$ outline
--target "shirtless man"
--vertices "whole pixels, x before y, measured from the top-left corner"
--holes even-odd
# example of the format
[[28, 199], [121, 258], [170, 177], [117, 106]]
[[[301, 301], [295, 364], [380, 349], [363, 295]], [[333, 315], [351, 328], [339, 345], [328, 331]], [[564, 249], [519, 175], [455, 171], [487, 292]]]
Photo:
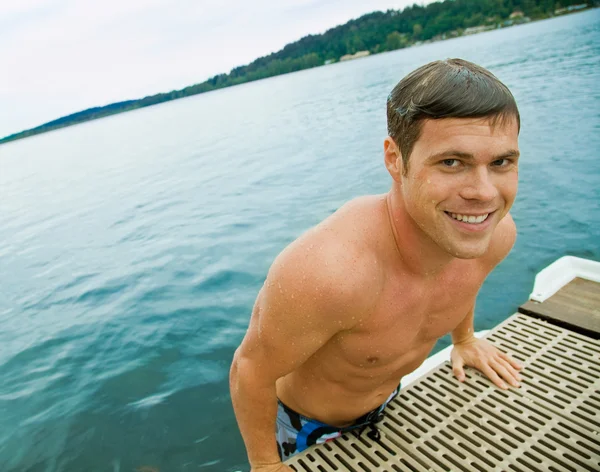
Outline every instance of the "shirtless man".
[[295, 241], [277, 257], [256, 300], [247, 334], [235, 354], [230, 375], [232, 401], [253, 472], [291, 472], [282, 461], [312, 444], [331, 439], [350, 429], [373, 425], [398, 389], [401, 378], [422, 364], [438, 339], [451, 332], [454, 346], [451, 356], [454, 374], [460, 382], [465, 380], [464, 366], [474, 366], [490, 378], [499, 388], [518, 387], [520, 365], [486, 341], [473, 337], [474, 300], [485, 278], [510, 250], [517, 234], [509, 211], [517, 193], [519, 113], [511, 92], [488, 71], [467, 61], [455, 59], [427, 64], [405, 77], [389, 95], [387, 109], [389, 135], [384, 142], [384, 161], [393, 183], [388, 194], [356, 198]]

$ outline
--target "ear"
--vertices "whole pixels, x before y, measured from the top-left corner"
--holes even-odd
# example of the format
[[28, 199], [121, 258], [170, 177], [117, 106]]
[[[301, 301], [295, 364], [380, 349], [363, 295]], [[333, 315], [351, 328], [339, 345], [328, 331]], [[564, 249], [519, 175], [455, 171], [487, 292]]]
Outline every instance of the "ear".
[[399, 149], [393, 138], [388, 136], [384, 141], [384, 157], [385, 165], [393, 180], [400, 183], [403, 170], [403, 163], [401, 154]]

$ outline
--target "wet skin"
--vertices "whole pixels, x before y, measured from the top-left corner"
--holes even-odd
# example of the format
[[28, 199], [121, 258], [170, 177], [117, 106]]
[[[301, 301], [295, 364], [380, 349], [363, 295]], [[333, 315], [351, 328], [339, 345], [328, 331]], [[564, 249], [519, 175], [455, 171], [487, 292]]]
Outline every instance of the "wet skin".
[[508, 212], [517, 193], [518, 131], [516, 123], [493, 126], [485, 119], [446, 119], [425, 122], [405, 170], [397, 145], [388, 137], [384, 144], [385, 164], [394, 182], [387, 195], [362, 197], [349, 203], [286, 248], [274, 262], [256, 302], [247, 334], [233, 361], [231, 381], [233, 402], [254, 471], [265, 470], [260, 464], [275, 464], [273, 437], [275, 395], [297, 412], [332, 425], [342, 426], [381, 404], [404, 376], [420, 366], [439, 337], [451, 332], [456, 347], [452, 355], [457, 378], [464, 378], [463, 365], [473, 365], [486, 373], [498, 386], [518, 384], [518, 364], [488, 344], [474, 340], [472, 319], [476, 295], [487, 274], [507, 255], [515, 240], [515, 226]]

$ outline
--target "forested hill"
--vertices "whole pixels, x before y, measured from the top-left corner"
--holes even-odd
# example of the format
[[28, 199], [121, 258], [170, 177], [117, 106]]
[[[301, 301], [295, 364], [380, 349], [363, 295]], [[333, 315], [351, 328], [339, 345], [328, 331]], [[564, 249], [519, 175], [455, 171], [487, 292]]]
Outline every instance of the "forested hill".
[[[293, 43], [286, 45], [282, 50], [257, 59], [250, 64], [234, 68], [229, 74], [219, 74], [204, 82], [166, 93], [162, 93], [135, 100], [130, 100], [85, 110], [52, 121], [35, 128], [1, 138], [0, 143], [22, 138], [78, 123], [217, 89], [335, 62], [344, 56], [367, 51], [371, 54], [403, 48], [426, 41], [439, 40], [492, 28], [509, 26], [519, 22], [540, 19], [580, 9], [583, 0], [446, 0], [422, 6], [416, 5], [410, 6], [401, 11], [373, 12], [317, 35], [309, 35]], [[595, 6], [599, 0], [593, 0]]]

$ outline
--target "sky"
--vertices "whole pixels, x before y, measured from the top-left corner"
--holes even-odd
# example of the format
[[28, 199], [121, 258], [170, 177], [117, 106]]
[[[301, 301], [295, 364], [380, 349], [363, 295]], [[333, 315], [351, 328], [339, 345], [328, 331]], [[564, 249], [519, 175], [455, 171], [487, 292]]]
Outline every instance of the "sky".
[[425, 4], [427, 0], [49, 0], [0, 0], [0, 138], [87, 108], [174, 90], [203, 81], [219, 73], [227, 73], [234, 67], [247, 64], [309, 34], [316, 34], [375, 10], [400, 9], [414, 3]]

